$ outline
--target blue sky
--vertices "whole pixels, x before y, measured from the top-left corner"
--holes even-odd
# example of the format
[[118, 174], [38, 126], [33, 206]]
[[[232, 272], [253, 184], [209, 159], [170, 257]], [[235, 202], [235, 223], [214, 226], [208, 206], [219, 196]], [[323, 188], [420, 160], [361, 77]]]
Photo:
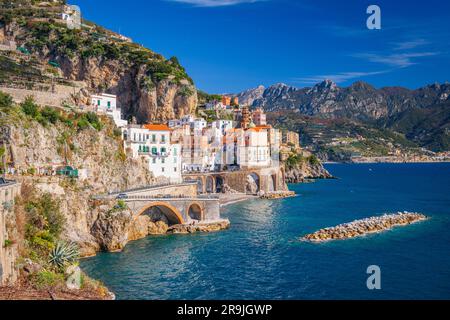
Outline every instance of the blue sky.
[[[364, 80], [377, 87], [390, 86], [400, 86], [416, 88], [432, 83], [450, 81], [450, 2], [441, 0], [414, 1], [398, 0], [375, 0], [371, 1], [353, 0], [338, 1], [326, 0], [158, 0], [73, 0], [69, 3], [79, 5], [85, 18], [130, 37], [135, 41], [167, 57], [177, 56], [199, 88], [211, 93], [238, 92], [261, 84], [267, 86], [280, 82], [301, 87], [310, 86], [326, 77], [335, 81], [340, 85], [346, 86], [358, 80]], [[373, 3], [381, 7], [382, 30], [368, 30], [366, 26], [366, 8]]]

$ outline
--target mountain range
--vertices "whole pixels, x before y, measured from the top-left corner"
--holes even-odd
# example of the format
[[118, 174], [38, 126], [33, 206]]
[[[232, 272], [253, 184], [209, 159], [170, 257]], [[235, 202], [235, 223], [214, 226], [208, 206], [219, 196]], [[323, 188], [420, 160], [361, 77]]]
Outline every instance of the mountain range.
[[[417, 147], [422, 147], [434, 151], [448, 151], [450, 147], [449, 131], [450, 127], [450, 83], [437, 83], [413, 90], [401, 87], [385, 87], [378, 89], [364, 81], [358, 81], [347, 87], [341, 87], [330, 80], [326, 80], [311, 87], [299, 88], [280, 83], [266, 88], [262, 86], [241, 92], [237, 95], [241, 104], [264, 108], [265, 112], [276, 114], [276, 125], [298, 131], [306, 127], [297, 125], [306, 121], [332, 124], [335, 128], [337, 123], [354, 125], [374, 130], [387, 130], [400, 135]], [[302, 132], [304, 142], [311, 143], [316, 147], [321, 142], [325, 144], [329, 142], [311, 138], [307, 130]], [[329, 135], [329, 130], [327, 135], [332, 140], [338, 138]], [[283, 120], [285, 114], [289, 114], [289, 119]], [[330, 129], [326, 125], [323, 130]]]

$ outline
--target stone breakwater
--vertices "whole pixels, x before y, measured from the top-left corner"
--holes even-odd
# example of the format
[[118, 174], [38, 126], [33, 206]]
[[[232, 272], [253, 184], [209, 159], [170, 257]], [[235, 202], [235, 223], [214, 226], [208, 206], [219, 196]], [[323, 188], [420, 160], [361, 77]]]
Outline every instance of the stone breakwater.
[[230, 226], [230, 220], [226, 219], [216, 221], [206, 222], [187, 224], [181, 224], [172, 226], [167, 230], [167, 234], [186, 234], [200, 232], [208, 233], [211, 232], [216, 232], [222, 230], [228, 229]]
[[296, 196], [296, 193], [293, 191], [281, 191], [279, 192], [273, 192], [261, 195], [260, 198], [262, 199], [271, 200], [287, 198], [294, 197]]
[[387, 214], [382, 216], [366, 218], [361, 220], [356, 220], [352, 222], [338, 225], [338, 226], [321, 229], [311, 234], [306, 235], [300, 240], [315, 242], [320, 242], [332, 240], [341, 240], [361, 236], [372, 233], [388, 230], [396, 226], [402, 226], [425, 220], [428, 218], [424, 215], [419, 213], [401, 212], [393, 214]]

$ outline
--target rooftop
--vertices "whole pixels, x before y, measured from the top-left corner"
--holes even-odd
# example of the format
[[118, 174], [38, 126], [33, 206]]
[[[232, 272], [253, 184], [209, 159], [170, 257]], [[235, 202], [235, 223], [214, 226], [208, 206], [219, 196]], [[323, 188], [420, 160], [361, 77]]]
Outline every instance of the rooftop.
[[147, 124], [142, 127], [151, 131], [171, 131], [171, 129], [165, 124]]

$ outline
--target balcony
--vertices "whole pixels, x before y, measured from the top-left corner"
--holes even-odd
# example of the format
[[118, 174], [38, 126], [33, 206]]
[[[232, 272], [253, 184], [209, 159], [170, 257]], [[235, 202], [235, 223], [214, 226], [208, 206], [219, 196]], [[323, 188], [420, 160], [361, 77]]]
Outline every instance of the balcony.
[[140, 150], [142, 151], [138, 151], [138, 154], [143, 156], [158, 157], [168, 157], [170, 156], [170, 152], [160, 152], [144, 151]]

